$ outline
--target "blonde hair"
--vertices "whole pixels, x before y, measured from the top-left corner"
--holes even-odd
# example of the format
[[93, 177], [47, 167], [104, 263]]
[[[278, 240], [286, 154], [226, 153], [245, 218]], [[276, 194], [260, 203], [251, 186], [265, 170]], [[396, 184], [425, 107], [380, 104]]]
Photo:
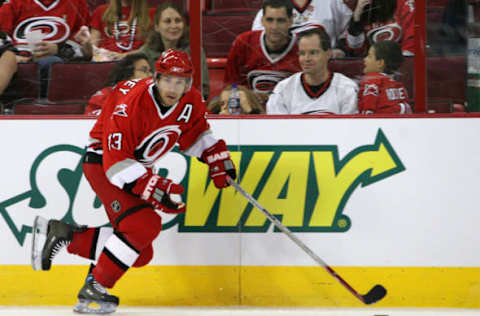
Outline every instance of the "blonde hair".
[[[151, 24], [149, 12], [149, 8], [146, 0], [131, 0], [130, 8], [131, 7], [130, 15], [127, 23], [131, 26], [135, 18], [137, 18], [137, 24], [138, 34], [140, 38], [145, 38], [150, 28]], [[103, 20], [106, 24], [108, 30], [112, 33], [114, 23], [120, 19], [121, 15], [121, 0], [110, 0], [110, 3], [108, 7], [103, 16]]]
[[[266, 114], [264, 109], [253, 92], [249, 89], [242, 85], [239, 85], [238, 88], [239, 90], [244, 92], [250, 106], [252, 110], [251, 110], [250, 114]], [[222, 109], [223, 101], [219, 98], [223, 92], [227, 92], [232, 90], [232, 86], [228, 84], [221, 92], [218, 98], [215, 99], [210, 102], [207, 107], [208, 111], [214, 114], [219, 114]], [[243, 113], [243, 108], [242, 111]]]

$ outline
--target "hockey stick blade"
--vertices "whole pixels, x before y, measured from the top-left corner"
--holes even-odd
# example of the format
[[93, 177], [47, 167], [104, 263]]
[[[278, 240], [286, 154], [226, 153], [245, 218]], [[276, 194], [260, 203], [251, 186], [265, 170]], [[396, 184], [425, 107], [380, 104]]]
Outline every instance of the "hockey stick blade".
[[386, 296], [387, 292], [386, 288], [379, 284], [377, 284], [366, 294], [362, 296], [363, 300], [364, 303], [368, 305], [374, 304]]
[[367, 305], [375, 303], [383, 298], [387, 294], [387, 290], [381, 285], [375, 285], [367, 294], [363, 295], [359, 293], [347, 282], [324, 261], [297, 237], [273, 215], [267, 210], [259, 204], [259, 202], [248, 193], [236, 182], [230, 178], [227, 178], [228, 183], [231, 185], [253, 205], [258, 209], [280, 230], [316, 262], [321, 266], [353, 295], [363, 303]]

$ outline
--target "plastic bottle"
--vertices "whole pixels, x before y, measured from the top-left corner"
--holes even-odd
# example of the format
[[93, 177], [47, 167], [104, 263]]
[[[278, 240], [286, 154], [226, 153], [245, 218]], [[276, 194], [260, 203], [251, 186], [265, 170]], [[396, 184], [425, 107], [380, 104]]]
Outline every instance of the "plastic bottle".
[[241, 114], [240, 96], [239, 95], [238, 84], [234, 83], [233, 82], [231, 91], [229, 95], [228, 102], [228, 107], [229, 113], [233, 115], [237, 115]]

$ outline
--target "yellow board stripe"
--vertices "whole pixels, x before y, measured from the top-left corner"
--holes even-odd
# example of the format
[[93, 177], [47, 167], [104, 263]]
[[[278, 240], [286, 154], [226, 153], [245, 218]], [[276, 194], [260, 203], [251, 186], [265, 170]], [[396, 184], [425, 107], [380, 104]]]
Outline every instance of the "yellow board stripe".
[[[149, 266], [138, 269], [130, 269], [110, 293], [120, 296], [122, 305], [159, 306], [281, 306], [304, 307], [359, 307], [363, 305], [320, 267], [222, 266]], [[437, 307], [480, 308], [480, 268], [422, 267], [336, 267], [335, 270], [356, 289], [363, 295], [378, 282], [388, 289], [387, 297], [374, 306], [383, 307]], [[0, 305], [72, 305], [76, 303], [76, 296], [83, 283], [88, 270], [88, 266], [54, 266], [50, 272], [32, 271], [30, 266], [11, 265], [13, 266], [0, 266]]]

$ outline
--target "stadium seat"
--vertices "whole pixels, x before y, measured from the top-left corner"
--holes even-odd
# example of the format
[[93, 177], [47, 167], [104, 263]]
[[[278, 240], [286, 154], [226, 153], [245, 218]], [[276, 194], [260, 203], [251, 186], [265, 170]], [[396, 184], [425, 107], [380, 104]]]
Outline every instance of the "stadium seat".
[[250, 29], [257, 10], [249, 9], [229, 9], [227, 10], [216, 10], [208, 11], [204, 14], [202, 22], [203, 26], [203, 38], [204, 47], [207, 57], [227, 57], [231, 46], [237, 35]]
[[222, 9], [243, 8], [255, 9], [257, 12], [261, 7], [262, 0], [212, 0], [211, 7], [211, 9], [215, 10]]
[[14, 98], [17, 99], [21, 98], [34, 99], [38, 98], [40, 89], [39, 73], [38, 64], [34, 63], [19, 63], [17, 71], [12, 81], [13, 86], [12, 90], [15, 94]]
[[99, 62], [97, 63], [56, 63], [52, 65], [50, 73], [50, 81], [48, 89], [47, 97], [50, 102], [82, 101], [87, 101], [93, 93], [102, 88], [103, 88], [109, 73], [112, 68], [116, 63], [114, 62]]
[[224, 77], [224, 73], [227, 59], [225, 58], [208, 58], [207, 61], [209, 71], [210, 85], [210, 91], [209, 102], [213, 98], [219, 95], [224, 86], [223, 81]]

